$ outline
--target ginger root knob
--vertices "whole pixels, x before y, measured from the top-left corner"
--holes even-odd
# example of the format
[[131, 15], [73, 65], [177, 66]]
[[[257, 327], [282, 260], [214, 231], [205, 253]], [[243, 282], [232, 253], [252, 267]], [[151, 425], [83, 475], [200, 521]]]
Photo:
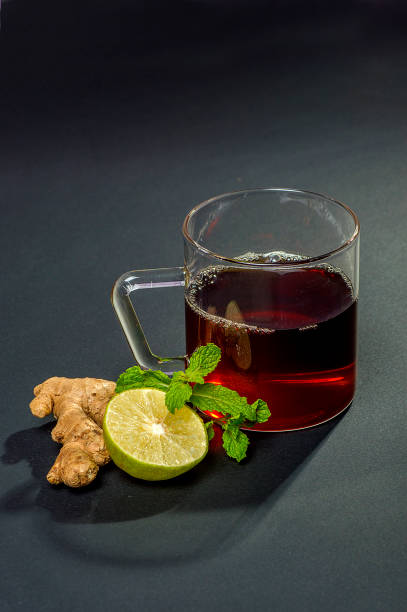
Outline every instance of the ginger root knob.
[[35, 397], [30, 404], [31, 411], [35, 416], [42, 418], [52, 413], [58, 421], [51, 434], [53, 439], [63, 445], [56, 459], [47, 476], [48, 481], [52, 484], [58, 484], [63, 483], [71, 487], [80, 487], [88, 484], [93, 481], [96, 476], [100, 466], [106, 464], [110, 458], [104, 442], [102, 427], [104, 414], [107, 404], [115, 392], [115, 383], [107, 380], [91, 378], [79, 378], [71, 379], [63, 377], [51, 377], [33, 389]]

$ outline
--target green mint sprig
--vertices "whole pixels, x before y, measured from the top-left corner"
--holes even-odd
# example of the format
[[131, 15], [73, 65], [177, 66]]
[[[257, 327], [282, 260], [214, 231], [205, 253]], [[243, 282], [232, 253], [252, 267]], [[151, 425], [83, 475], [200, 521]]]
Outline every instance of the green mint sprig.
[[[144, 388], [148, 387], [158, 389], [165, 392], [165, 404], [172, 414], [187, 402], [191, 403], [195, 407], [206, 412], [216, 412], [222, 415], [216, 422], [223, 428], [222, 440], [224, 449], [229, 456], [239, 462], [245, 457], [249, 441], [248, 437], [240, 428], [243, 423], [248, 426], [267, 421], [270, 416], [270, 411], [265, 401], [258, 399], [250, 405], [246, 398], [241, 396], [235, 391], [223, 386], [204, 382], [204, 378], [215, 369], [221, 358], [221, 349], [212, 342], [196, 349], [189, 360], [189, 364], [185, 371], [175, 372], [172, 378], [160, 371], [150, 370], [143, 370], [138, 366], [133, 366], [120, 375], [116, 385], [116, 393], [120, 393], [129, 389]], [[213, 437], [213, 421], [208, 421], [206, 425], [209, 439]]]

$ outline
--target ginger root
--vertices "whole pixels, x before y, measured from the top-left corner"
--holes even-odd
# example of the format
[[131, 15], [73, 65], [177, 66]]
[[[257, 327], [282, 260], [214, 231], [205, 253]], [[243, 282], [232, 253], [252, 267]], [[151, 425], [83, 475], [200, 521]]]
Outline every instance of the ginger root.
[[102, 427], [106, 405], [115, 392], [115, 383], [107, 380], [91, 378], [78, 378], [72, 379], [61, 377], [51, 377], [33, 389], [35, 397], [30, 404], [31, 412], [36, 416], [42, 418], [52, 413], [58, 421], [51, 433], [53, 440], [63, 445], [56, 459], [47, 476], [47, 480], [52, 484], [58, 484], [62, 482], [71, 487], [80, 487], [88, 484], [93, 481], [96, 476], [100, 466], [105, 464], [111, 459], [105, 446]]

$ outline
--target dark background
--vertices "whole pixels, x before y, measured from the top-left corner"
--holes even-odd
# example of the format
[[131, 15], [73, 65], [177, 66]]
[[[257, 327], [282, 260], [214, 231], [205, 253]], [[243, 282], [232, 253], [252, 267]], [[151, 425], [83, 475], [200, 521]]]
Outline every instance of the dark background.
[[[2, 610], [240, 610], [392, 612], [406, 610], [406, 354], [405, 303], [406, 293], [407, 13], [402, 2], [270, 2], [228, 1], [142, 2], [134, 0], [65, 2], [2, 0], [0, 40], [0, 169], [3, 399], [1, 432]], [[51, 425], [39, 422], [27, 410], [34, 385], [52, 375], [116, 378], [133, 360], [110, 305], [109, 294], [114, 279], [127, 269], [182, 265], [181, 223], [188, 210], [199, 201], [226, 191], [257, 186], [298, 187], [329, 194], [349, 204], [359, 215], [362, 225], [358, 390], [352, 408], [338, 420], [305, 432], [253, 437], [249, 461], [237, 466], [215, 449], [197, 469], [171, 483], [140, 483], [108, 465], [94, 484], [81, 492], [49, 486], [44, 478], [58, 449], [49, 436]], [[153, 349], [164, 354], [184, 351], [182, 293], [143, 295], [139, 308]]]

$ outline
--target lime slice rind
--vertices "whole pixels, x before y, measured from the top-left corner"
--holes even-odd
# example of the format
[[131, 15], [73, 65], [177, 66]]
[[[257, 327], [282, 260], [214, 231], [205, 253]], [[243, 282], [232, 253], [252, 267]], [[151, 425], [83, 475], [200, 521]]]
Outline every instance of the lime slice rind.
[[136, 389], [123, 392], [113, 397], [106, 409], [103, 428], [106, 445], [114, 463], [132, 476], [146, 480], [166, 480], [179, 475], [191, 469], [204, 458], [208, 450], [208, 441], [206, 429], [201, 419], [195, 411], [186, 406], [172, 414], [165, 407], [165, 393], [155, 389]]

